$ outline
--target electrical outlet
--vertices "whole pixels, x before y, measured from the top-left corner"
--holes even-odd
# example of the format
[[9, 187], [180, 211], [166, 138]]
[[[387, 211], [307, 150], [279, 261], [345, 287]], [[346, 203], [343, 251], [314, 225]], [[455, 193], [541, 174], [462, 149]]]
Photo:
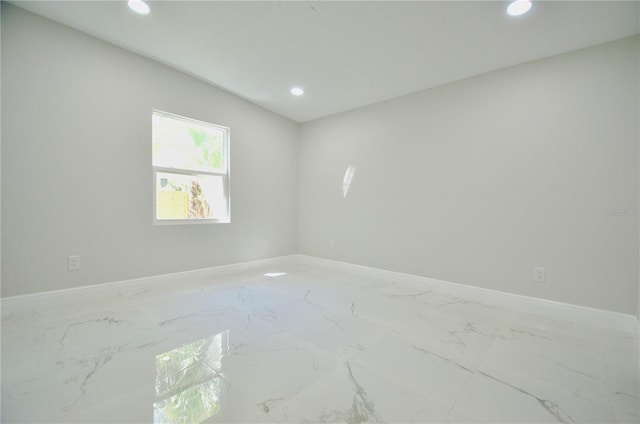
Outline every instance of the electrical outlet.
[[78, 255], [73, 255], [68, 257], [68, 270], [71, 271], [79, 270], [80, 268], [80, 256]]
[[330, 249], [335, 249], [335, 240], [331, 240], [330, 243]]
[[269, 248], [269, 240], [265, 239], [264, 241], [263, 239], [263, 248]]
[[533, 280], [537, 282], [545, 282], [546, 278], [546, 269], [541, 267], [534, 267], [534, 269]]

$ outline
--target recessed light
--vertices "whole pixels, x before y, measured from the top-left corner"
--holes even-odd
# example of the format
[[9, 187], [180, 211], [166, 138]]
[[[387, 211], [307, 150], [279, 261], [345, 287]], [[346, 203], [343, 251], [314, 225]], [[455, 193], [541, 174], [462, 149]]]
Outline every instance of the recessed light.
[[302, 88], [298, 87], [294, 87], [290, 89], [290, 93], [295, 96], [300, 96], [304, 94], [304, 90]]
[[150, 8], [144, 1], [140, 0], [128, 0], [128, 4], [129, 8], [130, 8], [137, 13], [145, 15], [149, 13], [150, 12]]
[[527, 13], [530, 9], [532, 5], [530, 0], [516, 0], [511, 2], [507, 8], [507, 13], [512, 16], [518, 16]]

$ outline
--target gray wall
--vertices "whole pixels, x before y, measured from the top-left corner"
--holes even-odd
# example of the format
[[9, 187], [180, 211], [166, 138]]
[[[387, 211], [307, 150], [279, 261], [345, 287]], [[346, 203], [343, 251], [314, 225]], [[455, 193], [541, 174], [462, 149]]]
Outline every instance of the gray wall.
[[[311, 122], [302, 125], [299, 164], [298, 248], [300, 253], [526, 295], [634, 314], [638, 298], [638, 217], [627, 210], [639, 207], [638, 41], [636, 37], [524, 64]], [[348, 166], [357, 168], [346, 198], [343, 194], [343, 177]], [[533, 283], [533, 266], [546, 267], [547, 283]], [[607, 216], [606, 209], [624, 210], [624, 216]]]
[[[299, 125], [175, 70], [53, 22], [2, 3], [2, 246], [2, 297], [206, 267], [296, 253], [296, 168]], [[152, 226], [151, 112], [153, 108], [231, 127], [231, 168], [232, 224], [167, 226]], [[67, 256], [80, 254], [82, 270], [67, 272]], [[269, 248], [263, 248], [263, 240], [269, 240]]]
[[[2, 7], [2, 206], [2, 297], [199, 268], [293, 253], [302, 253], [511, 292], [629, 313], [640, 312], [638, 216], [607, 216], [606, 209], [624, 210], [640, 206], [638, 74], [638, 38], [624, 40], [510, 68], [330, 117], [299, 125], [177, 71], [4, 3]], [[232, 127], [232, 224], [153, 227], [150, 129], [152, 107]], [[547, 268], [547, 282], [539, 285], [531, 281], [534, 265]], [[81, 254], [82, 270], [67, 272], [67, 255]], [[357, 168], [347, 195], [343, 197], [343, 177], [348, 166]]]
[[[2, 196], [1, 191], [2, 193], [1, 186], [2, 188], [1, 179], [1, 165], [2, 161], [1, 159], [2, 143], [2, 139], [1, 118], [0, 121], [0, 223], [2, 222], [1, 217], [1, 212], [2, 208], [1, 203]], [[2, 63], [2, 47], [1, 26], [0, 28], [0, 100], [2, 97], [2, 85], [1, 83], [2, 79], [1, 75]], [[0, 261], [0, 290], [2, 286], [2, 273], [1, 258]], [[1, 230], [1, 224], [0, 227], [0, 258], [2, 257], [1, 252], [2, 241]], [[0, 24], [2, 19], [2, 9], [0, 6]], [[0, 117], [2, 116], [1, 109], [1, 99], [0, 102]]]

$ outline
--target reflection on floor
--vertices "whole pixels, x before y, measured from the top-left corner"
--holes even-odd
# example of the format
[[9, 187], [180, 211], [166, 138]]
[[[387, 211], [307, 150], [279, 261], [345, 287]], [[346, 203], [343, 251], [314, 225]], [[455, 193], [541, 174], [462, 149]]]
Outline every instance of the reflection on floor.
[[218, 372], [222, 367], [222, 358], [224, 354], [229, 354], [228, 337], [230, 331], [226, 330], [211, 337], [204, 338], [184, 345], [156, 356], [156, 401], [154, 405], [154, 423], [176, 423], [180, 422], [197, 423], [220, 413], [223, 381]]
[[137, 289], [102, 298], [99, 303], [69, 301], [63, 308], [51, 306], [44, 295], [27, 310], [2, 314], [2, 422], [95, 422], [186, 423], [209, 422], [507, 422], [592, 422], [597, 423], [638, 422], [638, 346], [632, 334], [583, 325], [573, 321], [514, 311], [420, 287], [306, 266], [291, 265], [286, 269], [263, 269], [205, 281], [173, 281], [179, 292], [159, 289]]

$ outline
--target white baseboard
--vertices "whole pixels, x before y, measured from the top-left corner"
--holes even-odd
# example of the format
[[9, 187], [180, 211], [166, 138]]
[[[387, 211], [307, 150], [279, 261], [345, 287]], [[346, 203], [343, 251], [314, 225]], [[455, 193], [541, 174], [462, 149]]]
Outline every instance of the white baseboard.
[[[186, 291], [199, 290], [208, 285], [215, 284], [215, 278], [222, 277], [267, 267], [272, 267], [277, 270], [279, 266], [294, 263], [295, 255], [284, 256], [173, 273], [76, 287], [50, 291], [7, 297], [0, 299], [2, 323], [12, 314], [29, 315], [29, 311], [38, 311], [38, 315], [46, 315], [53, 312], [55, 316], [62, 316], [66, 317], [85, 313], [90, 310], [110, 303], [116, 305], [125, 303], [129, 300], [138, 300], [163, 296]], [[69, 312], [65, 311], [67, 307]]]
[[639, 335], [640, 327], [637, 317], [633, 315], [544, 299], [510, 293], [424, 277], [381, 269], [298, 254], [294, 256], [296, 261], [300, 264], [331, 269], [338, 271], [350, 273], [422, 287], [428, 286], [444, 293], [486, 303], [493, 306], [524, 313], [543, 314], [551, 318], [566, 319], [596, 327]]
[[428, 286], [441, 292], [481, 302], [498, 307], [525, 313], [542, 314], [552, 318], [565, 319], [597, 327], [631, 333], [640, 340], [640, 325], [637, 316], [504, 292], [408, 274], [298, 254], [239, 263], [140, 278], [2, 298], [0, 304], [3, 323], [12, 314], [28, 315], [30, 311], [38, 310], [38, 315], [48, 316], [48, 313], [55, 312], [60, 316], [68, 316], [85, 313], [106, 304], [121, 305], [131, 301], [136, 301], [188, 291], [195, 291], [215, 283], [214, 278], [270, 267], [277, 272], [282, 267], [293, 264], [300, 264], [360, 275], [422, 287]]

